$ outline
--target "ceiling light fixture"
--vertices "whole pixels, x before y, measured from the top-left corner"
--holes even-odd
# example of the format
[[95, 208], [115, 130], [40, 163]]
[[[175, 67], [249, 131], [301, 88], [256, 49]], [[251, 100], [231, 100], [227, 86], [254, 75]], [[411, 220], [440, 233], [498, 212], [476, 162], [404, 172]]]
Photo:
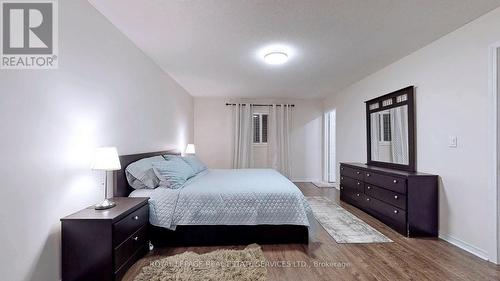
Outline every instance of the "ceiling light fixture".
[[272, 51], [274, 52], [270, 52], [264, 55], [264, 59], [267, 64], [276, 65], [278, 65], [286, 63], [288, 61], [288, 57], [287, 53], [279, 51]]

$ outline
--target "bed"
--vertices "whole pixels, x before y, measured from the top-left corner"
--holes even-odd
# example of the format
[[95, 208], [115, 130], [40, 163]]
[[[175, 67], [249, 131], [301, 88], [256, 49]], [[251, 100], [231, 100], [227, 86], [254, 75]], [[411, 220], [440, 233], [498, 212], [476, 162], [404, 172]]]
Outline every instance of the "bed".
[[150, 153], [121, 156], [122, 169], [114, 173], [114, 196], [149, 197], [150, 217], [150, 236], [154, 246], [164, 246], [227, 245], [257, 243], [264, 244], [299, 243], [307, 243], [312, 211], [300, 190], [292, 183], [276, 171], [269, 169], [205, 170], [192, 178], [180, 189], [161, 188], [132, 190], [125, 177], [125, 168], [131, 163], [143, 158], [167, 154], [176, 154], [170, 150]]

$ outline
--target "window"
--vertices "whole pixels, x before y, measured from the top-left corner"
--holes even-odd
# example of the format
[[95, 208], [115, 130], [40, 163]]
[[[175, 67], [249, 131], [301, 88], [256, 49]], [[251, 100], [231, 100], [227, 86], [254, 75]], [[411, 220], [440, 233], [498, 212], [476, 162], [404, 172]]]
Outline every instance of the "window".
[[369, 107], [370, 110], [374, 110], [379, 108], [379, 104], [378, 102], [376, 103], [370, 104]]
[[253, 115], [253, 143], [256, 144], [267, 144], [268, 134], [268, 114], [256, 113], [254, 114]]
[[386, 112], [379, 114], [379, 142], [390, 142], [391, 140], [391, 130], [390, 117], [390, 113]]

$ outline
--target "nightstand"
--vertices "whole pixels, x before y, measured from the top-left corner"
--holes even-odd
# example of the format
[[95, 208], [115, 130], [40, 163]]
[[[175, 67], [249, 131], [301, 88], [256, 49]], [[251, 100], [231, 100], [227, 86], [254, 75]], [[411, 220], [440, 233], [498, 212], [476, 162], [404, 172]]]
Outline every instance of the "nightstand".
[[114, 208], [103, 210], [95, 210], [92, 206], [61, 219], [62, 225], [62, 281], [91, 280], [99, 281], [120, 280], [129, 268], [139, 259], [147, 253], [149, 245], [148, 228], [149, 211], [148, 198], [116, 197], [112, 199], [116, 204]]

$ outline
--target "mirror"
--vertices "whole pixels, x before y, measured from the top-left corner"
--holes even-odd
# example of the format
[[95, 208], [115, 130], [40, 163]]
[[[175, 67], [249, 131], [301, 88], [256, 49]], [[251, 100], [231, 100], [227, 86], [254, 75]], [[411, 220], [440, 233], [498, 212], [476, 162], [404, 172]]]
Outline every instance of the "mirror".
[[367, 104], [367, 113], [368, 141], [367, 145], [368, 155], [368, 164], [383, 167], [414, 171], [414, 136], [413, 97], [413, 87], [409, 87], [366, 102]]
[[387, 110], [376, 112], [370, 114], [371, 126], [371, 158], [373, 161], [386, 162], [405, 165], [409, 165], [408, 129], [407, 116], [408, 114], [407, 105]]

